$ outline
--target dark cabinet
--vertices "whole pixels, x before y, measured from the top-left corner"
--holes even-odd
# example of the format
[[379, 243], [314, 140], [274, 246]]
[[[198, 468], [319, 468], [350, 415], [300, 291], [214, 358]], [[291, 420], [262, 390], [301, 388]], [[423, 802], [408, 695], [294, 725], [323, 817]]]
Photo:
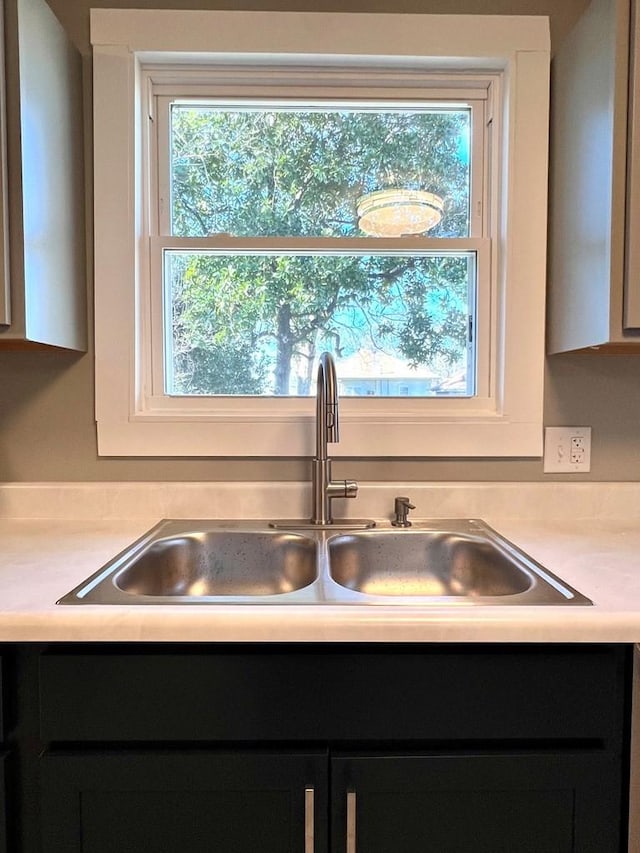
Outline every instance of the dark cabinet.
[[327, 760], [322, 752], [270, 753], [240, 749], [232, 754], [187, 751], [165, 752], [118, 751], [106, 754], [47, 754], [42, 761], [42, 785], [43, 849], [48, 853], [192, 853], [256, 853], [311, 853], [327, 849]]
[[0, 752], [0, 853], [8, 853], [9, 849], [7, 839], [7, 815], [6, 792], [6, 783], [5, 779], [6, 773], [6, 755]]
[[619, 653], [611, 647], [444, 645], [221, 645], [215, 646], [140, 646], [52, 647], [40, 657], [40, 734], [43, 742], [240, 742], [397, 741], [482, 742], [500, 739], [503, 743], [565, 741], [615, 741], [619, 735], [623, 683]]
[[5, 735], [4, 728], [4, 705], [3, 682], [3, 662], [0, 656], [0, 743], [4, 742]]
[[432, 850], [444, 853], [603, 853], [619, 851], [619, 803], [616, 796], [616, 772], [613, 762], [587, 753], [474, 753], [461, 754], [338, 756], [332, 760], [332, 852], [337, 853], [413, 853]]
[[430, 850], [451, 853], [602, 853], [619, 850], [616, 766], [610, 760], [584, 752], [542, 754], [469, 752], [462, 754], [327, 754], [321, 751], [287, 753], [241, 750], [231, 753], [118, 751], [106, 754], [47, 754], [42, 760], [43, 849], [50, 853], [140, 853], [204, 853], [212, 850], [239, 853], [357, 853], [413, 853]]
[[[6, 755], [0, 746], [0, 853], [7, 853], [8, 849], [7, 838], [7, 809], [6, 798], [7, 794], [6, 787]], [[5, 737], [4, 726], [4, 717], [3, 708], [4, 704], [3, 683], [3, 662], [0, 656], [0, 744], [4, 742]]]
[[619, 645], [447, 644], [97, 644], [2, 645], [0, 661], [0, 708], [6, 712], [0, 750], [0, 853], [256, 853], [516, 853], [619, 853], [626, 849], [630, 724], [631, 647]]
[[515, 853], [620, 853], [626, 831], [627, 694], [629, 683], [629, 649], [614, 646], [224, 645], [205, 646], [52, 646], [39, 657], [39, 707], [42, 852], [51, 853], [156, 852], [291, 853]]

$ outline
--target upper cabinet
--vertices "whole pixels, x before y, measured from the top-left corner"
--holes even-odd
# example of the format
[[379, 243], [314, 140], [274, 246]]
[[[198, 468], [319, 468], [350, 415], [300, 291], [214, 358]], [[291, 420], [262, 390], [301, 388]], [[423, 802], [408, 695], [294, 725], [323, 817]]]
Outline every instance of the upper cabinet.
[[[550, 175], [550, 224], [547, 347], [549, 353], [595, 348], [603, 351], [640, 352], [640, 186], [640, 83], [633, 84], [634, 74], [640, 82], [640, 71], [633, 60], [634, 16], [629, 0], [593, 0], [559, 50], [552, 64], [552, 105]], [[631, 152], [627, 170], [627, 150]]]
[[7, 207], [8, 196], [7, 183], [6, 121], [6, 94], [4, 70], [5, 64], [3, 2], [0, 0], [0, 330], [4, 326], [8, 326], [11, 322], [11, 302], [9, 282], [8, 212]]
[[627, 198], [626, 271], [623, 320], [625, 328], [640, 329], [640, 235], [638, 231], [640, 227], [640, 10], [635, 2], [632, 6], [629, 101], [629, 142], [627, 184], [628, 194]]
[[87, 345], [83, 139], [81, 58], [45, 0], [4, 0], [6, 65], [6, 139], [8, 234], [9, 261], [7, 286], [0, 286], [0, 348], [50, 346], [83, 351]]

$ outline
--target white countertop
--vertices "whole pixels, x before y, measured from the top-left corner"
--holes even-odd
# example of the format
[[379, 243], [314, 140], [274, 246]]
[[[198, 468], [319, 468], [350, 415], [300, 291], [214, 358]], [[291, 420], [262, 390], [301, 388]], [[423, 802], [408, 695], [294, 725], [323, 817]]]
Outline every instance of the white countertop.
[[55, 605], [56, 600], [101, 567], [159, 520], [157, 516], [127, 520], [0, 518], [0, 641], [31, 642], [61, 641], [308, 642], [640, 642], [640, 523], [636, 520], [524, 520], [485, 514], [480, 517], [536, 560], [593, 601], [595, 606], [458, 606], [248, 605], [169, 605], [165, 606]]

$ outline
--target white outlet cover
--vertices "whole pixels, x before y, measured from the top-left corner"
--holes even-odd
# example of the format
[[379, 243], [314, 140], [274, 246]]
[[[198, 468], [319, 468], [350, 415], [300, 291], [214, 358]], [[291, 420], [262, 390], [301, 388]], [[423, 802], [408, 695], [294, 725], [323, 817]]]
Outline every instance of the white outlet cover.
[[[544, 473], [586, 473], [590, 471], [591, 440], [591, 427], [546, 427], [544, 441]], [[581, 461], [572, 461], [571, 457], [572, 441], [575, 437], [581, 439], [580, 444], [583, 449]]]

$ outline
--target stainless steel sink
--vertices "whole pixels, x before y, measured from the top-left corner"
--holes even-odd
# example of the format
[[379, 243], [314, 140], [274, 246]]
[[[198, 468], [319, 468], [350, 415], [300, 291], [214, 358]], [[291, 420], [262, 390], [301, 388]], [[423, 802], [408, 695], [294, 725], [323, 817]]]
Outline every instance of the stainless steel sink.
[[356, 534], [336, 536], [329, 540], [329, 565], [332, 578], [342, 586], [370, 595], [401, 596], [461, 596], [468, 597], [505, 596], [521, 594], [530, 589], [534, 579], [530, 573], [486, 539], [452, 531], [425, 531], [413, 530], [400, 532], [375, 531], [366, 535]]
[[271, 596], [285, 597], [308, 586], [317, 577], [317, 542], [301, 534], [267, 530], [217, 528], [209, 522], [163, 522], [83, 584], [63, 598], [60, 603], [163, 603], [206, 602], [222, 600], [253, 600]]
[[414, 603], [488, 604], [499, 605], [534, 604], [592, 604], [589, 600], [541, 566], [480, 520], [443, 520], [398, 531], [392, 528], [335, 535], [328, 539], [328, 563], [330, 575], [334, 582], [354, 594], [379, 602], [391, 599]]
[[200, 604], [213, 603], [375, 605], [489, 605], [592, 604], [588, 599], [557, 578], [481, 521], [472, 519], [422, 521], [401, 531], [384, 522], [373, 530], [335, 531], [326, 527], [301, 531], [274, 530], [252, 522], [163, 521], [133, 545], [60, 600], [59, 604]]
[[242, 595], [260, 596], [287, 593], [305, 587], [314, 580], [316, 573], [315, 542], [299, 535], [251, 532], [217, 531], [209, 530], [165, 537], [153, 543], [136, 558], [114, 575], [113, 582], [118, 589], [134, 595], [169, 596], [199, 596]]

